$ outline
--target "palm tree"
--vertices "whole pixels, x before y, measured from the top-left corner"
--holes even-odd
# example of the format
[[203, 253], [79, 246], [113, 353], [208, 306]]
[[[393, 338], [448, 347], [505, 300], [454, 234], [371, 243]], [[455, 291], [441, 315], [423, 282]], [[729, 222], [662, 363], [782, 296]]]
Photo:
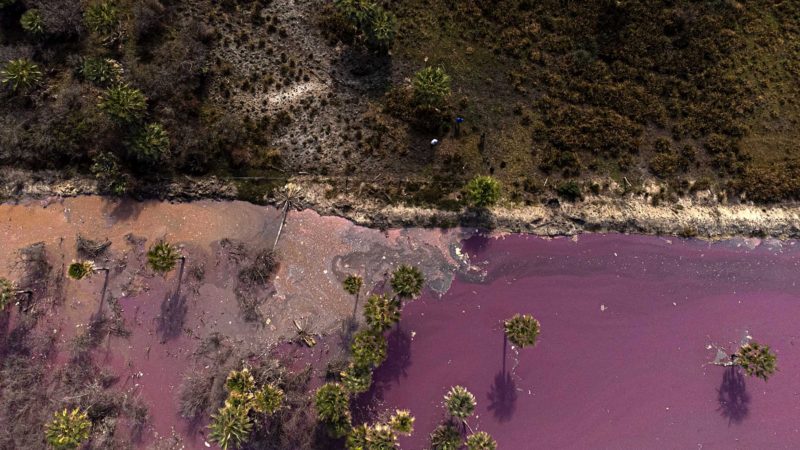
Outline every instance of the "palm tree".
[[431, 433], [430, 438], [431, 450], [458, 450], [462, 445], [461, 434], [457, 428], [451, 424], [441, 424]]
[[355, 301], [353, 314], [354, 320], [356, 314], [358, 302], [358, 296], [363, 285], [363, 278], [359, 276], [354, 274], [349, 274], [343, 282], [343, 289], [351, 295], [355, 296]]
[[344, 371], [340, 372], [341, 382], [347, 389], [351, 393], [356, 394], [366, 392], [368, 391], [372, 383], [372, 369], [368, 366], [362, 365], [351, 362]]
[[391, 280], [391, 287], [400, 299], [412, 299], [420, 294], [424, 281], [424, 277], [419, 269], [406, 265], [402, 265], [393, 272]]
[[241, 370], [232, 370], [227, 377], [226, 380], [225, 386], [229, 393], [248, 393], [253, 391], [255, 387], [255, 380], [249, 369], [245, 367]]
[[18, 295], [27, 294], [29, 304], [33, 293], [31, 290], [19, 290], [15, 287], [14, 283], [7, 279], [0, 277], [0, 311], [3, 311]]
[[53, 420], [46, 425], [45, 436], [48, 444], [57, 449], [75, 449], [88, 439], [90, 434], [91, 423], [86, 412], [82, 411], [78, 408], [71, 410], [65, 409], [62, 411], [57, 411], [54, 415]]
[[360, 425], [353, 427], [348, 434], [345, 446], [346, 450], [365, 450], [368, 448], [367, 439], [367, 435], [369, 431], [369, 425], [365, 423]]
[[741, 366], [748, 376], [754, 376], [762, 379], [766, 381], [777, 370], [775, 353], [771, 352], [770, 347], [756, 342], [751, 342], [741, 346], [737, 352], [731, 358], [734, 365]]
[[302, 207], [302, 200], [301, 196], [302, 192], [300, 187], [292, 183], [288, 183], [278, 192], [277, 201], [277, 205], [282, 208], [282, 213], [281, 220], [273, 247], [273, 252], [276, 248], [284, 226], [289, 208], [298, 209]]
[[470, 205], [479, 208], [484, 208], [492, 206], [497, 203], [500, 197], [501, 189], [499, 182], [491, 176], [478, 176], [469, 181], [465, 188], [467, 199]]
[[139, 121], [144, 117], [147, 107], [147, 99], [143, 93], [139, 90], [124, 84], [120, 84], [111, 87], [106, 91], [101, 100], [99, 107], [111, 116], [116, 121], [123, 124], [131, 124]]
[[532, 315], [526, 315], [516, 314], [510, 319], [504, 321], [504, 329], [506, 337], [515, 345], [521, 348], [534, 345], [540, 332], [540, 323]]
[[284, 391], [278, 387], [272, 384], [267, 384], [255, 392], [252, 402], [252, 408], [256, 413], [271, 415], [278, 411], [282, 407], [285, 396]]
[[370, 295], [364, 308], [364, 315], [368, 326], [376, 333], [381, 333], [389, 329], [400, 321], [400, 312], [401, 304], [399, 300], [391, 299], [385, 295]]
[[474, 395], [465, 388], [457, 385], [452, 387], [444, 397], [444, 403], [450, 415], [454, 418], [464, 421], [474, 413], [477, 404]]
[[184, 260], [185, 262], [185, 257], [180, 255], [180, 254], [175, 246], [163, 240], [160, 240], [147, 252], [148, 264], [154, 271], [164, 274], [174, 269], [179, 259]]
[[354, 335], [351, 347], [353, 358], [356, 364], [368, 367], [377, 367], [386, 359], [387, 353], [387, 342], [385, 337], [381, 334], [366, 329], [358, 332]]
[[397, 447], [397, 436], [391, 427], [385, 424], [379, 423], [369, 427], [366, 437], [367, 447], [370, 450], [395, 450]]
[[68, 267], [67, 273], [70, 278], [77, 280], [82, 280], [90, 277], [95, 273], [101, 271], [105, 272], [103, 287], [101, 291], [100, 311], [102, 309], [108, 284], [110, 270], [105, 267], [96, 267], [92, 261], [73, 261]]
[[413, 427], [415, 419], [408, 410], [396, 410], [394, 414], [390, 418], [389, 425], [395, 432], [406, 435], [411, 435], [413, 432]]
[[496, 450], [497, 446], [496, 441], [492, 437], [492, 436], [485, 432], [480, 431], [475, 433], [474, 433], [467, 437], [466, 444], [468, 450]]
[[345, 436], [350, 430], [351, 416], [349, 408], [349, 396], [348, 392], [344, 386], [338, 383], [326, 383], [317, 390], [315, 396], [315, 405], [318, 418], [328, 426], [329, 434], [333, 437], [337, 438]]
[[252, 422], [249, 416], [249, 409], [242, 405], [236, 405], [226, 402], [225, 406], [219, 409], [218, 413], [211, 416], [211, 422], [208, 427], [210, 431], [209, 436], [209, 440], [218, 444], [223, 450], [227, 450], [230, 447], [237, 448], [247, 440], [252, 429]]

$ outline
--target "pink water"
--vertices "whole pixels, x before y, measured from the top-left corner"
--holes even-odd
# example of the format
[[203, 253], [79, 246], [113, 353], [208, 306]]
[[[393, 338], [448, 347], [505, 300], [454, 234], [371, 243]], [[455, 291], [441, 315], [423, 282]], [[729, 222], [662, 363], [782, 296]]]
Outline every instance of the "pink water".
[[[417, 418], [415, 435], [401, 440], [404, 449], [425, 448], [428, 435], [444, 415], [440, 400], [451, 385], [462, 384], [478, 397], [477, 415], [468, 422], [472, 428], [491, 432], [502, 449], [799, 448], [800, 440], [800, 358], [796, 346], [800, 340], [800, 288], [796, 284], [800, 252], [794, 242], [759, 246], [751, 250], [741, 243], [710, 243], [646, 237], [585, 235], [576, 240], [512, 236], [498, 239], [473, 238], [464, 246], [473, 264], [485, 269], [484, 282], [457, 281], [442, 299], [425, 297], [407, 306], [399, 329], [390, 336], [390, 361], [376, 372], [376, 387], [360, 403], [370, 401], [375, 411], [408, 407]], [[742, 379], [738, 372], [709, 364], [715, 353], [710, 344], [732, 349], [747, 334], [777, 351], [779, 371], [766, 383], [757, 379]], [[501, 321], [517, 312], [534, 314], [541, 322], [542, 332], [538, 346], [519, 351], [518, 363], [510, 345], [505, 353]]]

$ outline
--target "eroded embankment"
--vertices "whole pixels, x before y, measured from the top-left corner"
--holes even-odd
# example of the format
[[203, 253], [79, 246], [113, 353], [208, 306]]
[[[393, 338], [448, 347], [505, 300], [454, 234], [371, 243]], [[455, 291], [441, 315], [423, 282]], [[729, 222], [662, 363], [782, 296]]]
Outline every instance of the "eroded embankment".
[[[579, 202], [551, 202], [547, 205], [525, 205], [505, 203], [488, 211], [449, 211], [404, 205], [401, 197], [389, 202], [384, 199], [361, 194], [371, 187], [363, 184], [332, 194], [331, 182], [308, 176], [293, 177], [291, 182], [301, 187], [303, 205], [321, 214], [344, 217], [360, 225], [376, 228], [418, 227], [450, 227], [461, 226], [491, 228], [499, 231], [518, 232], [544, 236], [572, 235], [584, 232], [615, 232], [645, 234], [688, 236], [710, 239], [757, 236], [761, 237], [800, 238], [800, 206], [792, 203], [767, 206], [744, 204], [722, 204], [709, 192], [701, 192], [673, 203], [664, 203], [654, 206], [650, 195], [617, 194], [590, 196]], [[96, 182], [88, 179], [63, 179], [55, 174], [34, 176], [26, 171], [1, 171], [0, 199], [14, 200], [41, 199], [53, 196], [66, 197], [98, 194]], [[237, 188], [233, 182], [214, 178], [188, 178], [151, 185], [137, 195], [141, 197], [175, 201], [206, 199], [237, 199]]]

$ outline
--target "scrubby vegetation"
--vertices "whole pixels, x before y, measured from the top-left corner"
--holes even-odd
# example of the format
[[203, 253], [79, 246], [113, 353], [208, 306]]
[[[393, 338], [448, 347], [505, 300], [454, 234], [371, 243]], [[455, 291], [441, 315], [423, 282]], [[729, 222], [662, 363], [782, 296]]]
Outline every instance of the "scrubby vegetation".
[[[81, 1], [6, 0], [0, 12], [0, 78], [4, 87], [0, 104], [0, 165], [34, 170], [59, 169], [70, 175], [97, 176], [107, 193], [143, 192], [150, 183], [183, 175], [235, 177], [241, 197], [258, 202], [293, 175], [311, 174], [330, 186], [331, 194], [349, 191], [347, 177], [366, 184], [358, 192], [380, 201], [404, 201], [450, 208], [461, 187], [477, 175], [490, 174], [503, 184], [505, 197], [514, 202], [536, 202], [558, 196], [575, 202], [594, 178], [605, 178], [602, 193], [611, 193], [614, 180], [622, 193], [637, 192], [650, 177], [686, 196], [695, 180], [709, 180], [709, 188], [726, 199], [765, 202], [799, 198], [797, 162], [800, 71], [800, 6], [796, 2], [670, 1], [579, 2], [507, 0], [492, 3], [408, 0], [395, 2], [341, 0], [305, 2], [290, 7], [262, 0], [249, 2]], [[371, 181], [385, 173], [393, 183]], [[436, 148], [423, 145], [435, 137], [441, 142]]]

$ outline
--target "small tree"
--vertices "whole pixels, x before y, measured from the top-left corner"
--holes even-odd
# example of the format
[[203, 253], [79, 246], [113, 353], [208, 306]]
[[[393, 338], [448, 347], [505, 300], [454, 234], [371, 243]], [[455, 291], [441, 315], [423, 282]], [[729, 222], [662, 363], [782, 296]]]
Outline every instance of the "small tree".
[[346, 450], [368, 450], [367, 436], [370, 426], [365, 423], [354, 427], [348, 433], [345, 445]]
[[225, 386], [229, 393], [240, 393], [238, 394], [248, 393], [254, 390], [255, 386], [255, 380], [249, 369], [245, 367], [241, 370], [232, 370], [228, 375], [226, 379]]
[[256, 413], [271, 415], [278, 411], [282, 406], [285, 398], [285, 394], [283, 390], [272, 384], [266, 384], [260, 390], [255, 391], [252, 402], [252, 408]]
[[119, 196], [124, 195], [128, 189], [128, 178], [123, 172], [117, 156], [109, 152], [102, 152], [95, 156], [90, 170], [97, 180], [99, 189], [104, 193]]
[[170, 143], [168, 134], [162, 125], [158, 123], [150, 123], [138, 130], [129, 143], [129, 151], [132, 157], [139, 162], [151, 166], [153, 166], [169, 158], [170, 150]]
[[121, 123], [127, 124], [139, 121], [143, 118], [147, 106], [146, 101], [146, 97], [137, 89], [124, 84], [113, 86], [107, 90], [101, 99], [99, 106], [115, 120]]
[[769, 346], [763, 345], [756, 342], [750, 342], [740, 347], [736, 354], [732, 355], [732, 360], [734, 364], [742, 367], [747, 375], [763, 379], [765, 382], [777, 370], [776, 363], [776, 355], [770, 350]]
[[510, 319], [504, 321], [504, 331], [507, 338], [515, 345], [521, 348], [535, 345], [537, 337], [540, 333], [540, 323], [530, 315], [525, 315], [517, 314]]
[[430, 438], [431, 450], [458, 450], [462, 445], [461, 433], [456, 427], [451, 424], [441, 424], [431, 433]]
[[398, 269], [394, 271], [391, 281], [391, 287], [400, 299], [412, 299], [420, 295], [424, 281], [423, 275], [417, 268], [406, 265], [401, 265]]
[[374, 333], [381, 333], [388, 330], [397, 323], [399, 322], [401, 316], [400, 312], [401, 304], [399, 300], [391, 299], [385, 295], [381, 295], [373, 294], [368, 298], [364, 308], [364, 315], [368, 326]]
[[4, 85], [9, 87], [13, 92], [26, 91], [30, 89], [41, 82], [42, 77], [42, 73], [38, 66], [30, 60], [25, 58], [21, 58], [8, 61], [4, 68], [0, 73], [0, 81]]
[[388, 49], [396, 36], [397, 24], [396, 17], [374, 1], [364, 0], [335, 0], [334, 4], [339, 12], [349, 21], [358, 37], [373, 49], [382, 50]]
[[470, 181], [466, 186], [466, 198], [470, 205], [479, 208], [484, 208], [492, 206], [500, 199], [501, 187], [499, 182], [491, 176], [477, 176]]
[[315, 405], [318, 417], [321, 421], [327, 425], [329, 433], [333, 437], [337, 438], [345, 436], [349, 432], [350, 428], [351, 416], [349, 408], [349, 397], [348, 392], [343, 385], [336, 383], [326, 383], [317, 390], [315, 396]]
[[20, 25], [25, 31], [33, 35], [38, 36], [44, 34], [44, 25], [40, 11], [38, 9], [32, 8], [23, 13], [20, 19]]
[[411, 435], [413, 432], [415, 419], [408, 410], [396, 410], [394, 414], [390, 417], [389, 426], [397, 433], [407, 435]]
[[237, 448], [247, 441], [253, 426], [248, 410], [244, 405], [235, 405], [226, 401], [225, 406], [219, 409], [218, 413], [211, 416], [211, 422], [209, 426], [209, 440], [216, 443], [224, 450], [231, 448]]
[[357, 295], [360, 291], [363, 285], [363, 280], [360, 276], [353, 274], [347, 276], [343, 282], [343, 289], [351, 295]]
[[175, 246], [165, 241], [162, 240], [157, 243], [147, 252], [148, 264], [153, 270], [162, 274], [166, 273], [174, 269], [178, 260], [184, 258], [179, 253]]
[[465, 388], [457, 385], [452, 387], [444, 397], [444, 403], [450, 415], [455, 418], [463, 421], [473, 414], [477, 404], [474, 395]]
[[475, 433], [474, 433], [467, 437], [466, 444], [468, 450], [496, 450], [497, 446], [496, 441], [492, 437], [492, 436], [485, 432], [480, 431]]
[[441, 67], [427, 67], [417, 72], [413, 78], [413, 90], [414, 100], [417, 106], [428, 109], [440, 109], [444, 107], [447, 99], [450, 94], [450, 78]]
[[48, 444], [57, 449], [75, 449], [88, 439], [90, 434], [91, 423], [86, 412], [82, 411], [77, 407], [71, 411], [65, 408], [63, 411], [57, 411], [54, 415], [53, 420], [46, 426], [45, 435]]
[[377, 367], [386, 359], [387, 353], [387, 343], [386, 339], [382, 334], [376, 333], [370, 330], [362, 330], [355, 334], [351, 346], [352, 353], [354, 362], [358, 365], [368, 367]]

